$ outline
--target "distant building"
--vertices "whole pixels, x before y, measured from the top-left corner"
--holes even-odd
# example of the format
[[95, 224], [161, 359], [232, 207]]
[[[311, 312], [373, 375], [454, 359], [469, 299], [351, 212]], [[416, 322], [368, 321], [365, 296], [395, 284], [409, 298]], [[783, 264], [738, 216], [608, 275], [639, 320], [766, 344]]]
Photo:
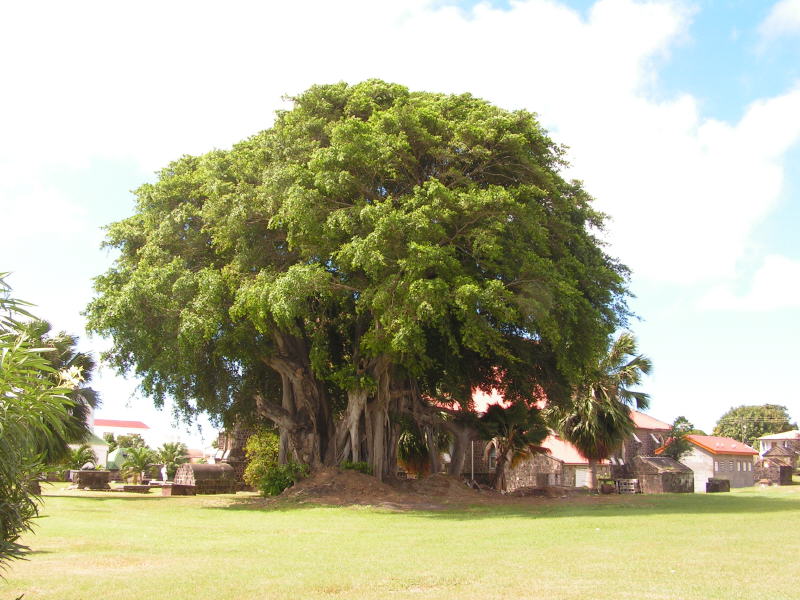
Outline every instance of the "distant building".
[[94, 434], [102, 439], [108, 434], [113, 434], [115, 438], [121, 435], [130, 435], [137, 434], [141, 436], [149, 446], [153, 447], [159, 443], [152, 438], [152, 432], [149, 426], [140, 421], [132, 420], [122, 420], [95, 418], [92, 427]]
[[[792, 451], [796, 455], [800, 454], [800, 430], [794, 430], [781, 433], [765, 435], [758, 438], [759, 444], [759, 453], [762, 458], [771, 450], [778, 447], [788, 449]], [[791, 466], [797, 466], [797, 461]]]
[[681, 459], [681, 463], [693, 470], [695, 480], [694, 487], [696, 492], [705, 492], [707, 479], [712, 478], [729, 479], [731, 488], [753, 486], [755, 481], [754, 458], [759, 454], [756, 450], [732, 438], [717, 436], [707, 436], [691, 434], [685, 437], [693, 445], [690, 453]]

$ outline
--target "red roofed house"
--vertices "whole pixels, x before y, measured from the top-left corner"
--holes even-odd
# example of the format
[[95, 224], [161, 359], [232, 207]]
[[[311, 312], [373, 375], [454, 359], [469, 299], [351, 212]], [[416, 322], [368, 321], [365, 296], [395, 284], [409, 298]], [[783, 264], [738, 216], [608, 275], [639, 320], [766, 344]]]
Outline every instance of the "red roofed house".
[[[552, 432], [541, 444], [551, 452], [536, 455], [518, 464], [507, 473], [508, 491], [521, 487], [540, 487], [556, 485], [571, 487], [583, 487], [588, 485], [589, 473], [589, 462], [574, 446]], [[663, 445], [671, 425], [632, 409], [631, 416], [636, 427], [633, 433], [616, 455], [598, 465], [598, 477], [634, 478], [638, 476], [637, 467], [631, 462], [635, 456], [655, 456], [655, 449]], [[496, 449], [493, 443], [475, 440], [468, 450], [463, 473], [465, 477], [473, 478], [483, 483], [488, 483], [489, 476], [495, 469]], [[488, 397], [475, 398], [476, 408], [485, 410], [486, 405], [497, 399], [484, 395]], [[688, 491], [681, 489], [670, 489], [664, 491]]]
[[734, 439], [728, 437], [696, 435], [690, 434], [685, 437], [692, 445], [692, 451], [680, 461], [694, 471], [696, 492], [705, 492], [707, 479], [712, 478], [729, 479], [731, 487], [746, 487], [754, 485], [754, 458], [759, 454], [756, 450]]
[[[551, 452], [544, 454], [537, 454], [508, 469], [506, 477], [508, 492], [521, 487], [540, 487], [553, 486], [584, 487], [588, 485], [589, 471], [588, 460], [580, 454], [575, 447], [552, 432], [541, 444]], [[487, 485], [496, 466], [496, 448], [494, 443], [476, 439], [468, 449], [463, 472], [464, 477], [473, 479]], [[608, 477], [610, 473], [610, 463], [604, 460], [597, 468], [598, 477]]]

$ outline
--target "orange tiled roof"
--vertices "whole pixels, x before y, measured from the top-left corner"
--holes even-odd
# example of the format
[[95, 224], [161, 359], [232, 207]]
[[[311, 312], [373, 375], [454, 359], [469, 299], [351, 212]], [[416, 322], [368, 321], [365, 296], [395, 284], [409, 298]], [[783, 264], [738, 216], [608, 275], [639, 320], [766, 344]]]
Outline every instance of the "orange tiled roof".
[[719, 436], [707, 436], [691, 434], [686, 436], [686, 439], [697, 446], [714, 454], [753, 455], [757, 455], [758, 452], [752, 448], [732, 438]]

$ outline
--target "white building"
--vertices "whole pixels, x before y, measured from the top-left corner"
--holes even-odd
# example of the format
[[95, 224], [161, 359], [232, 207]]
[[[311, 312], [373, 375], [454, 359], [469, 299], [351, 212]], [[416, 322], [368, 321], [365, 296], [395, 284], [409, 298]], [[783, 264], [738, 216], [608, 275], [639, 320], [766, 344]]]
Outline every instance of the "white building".
[[781, 447], [790, 449], [800, 453], [800, 430], [794, 430], [781, 433], [765, 435], [758, 438], [759, 442], [759, 454], [763, 457], [765, 453], [774, 447]]
[[695, 479], [694, 484], [695, 492], [705, 493], [706, 485], [709, 478], [729, 479], [731, 488], [753, 486], [755, 482], [754, 459], [758, 454], [756, 450], [732, 438], [717, 436], [707, 436], [690, 434], [685, 437], [692, 445], [692, 452], [682, 458], [680, 462], [693, 470]]
[[113, 434], [116, 438], [122, 435], [127, 435], [138, 434], [144, 439], [147, 445], [154, 448], [159, 444], [159, 440], [155, 439], [152, 430], [144, 423], [140, 421], [95, 418], [92, 425], [92, 429], [95, 435], [102, 439], [108, 434]]

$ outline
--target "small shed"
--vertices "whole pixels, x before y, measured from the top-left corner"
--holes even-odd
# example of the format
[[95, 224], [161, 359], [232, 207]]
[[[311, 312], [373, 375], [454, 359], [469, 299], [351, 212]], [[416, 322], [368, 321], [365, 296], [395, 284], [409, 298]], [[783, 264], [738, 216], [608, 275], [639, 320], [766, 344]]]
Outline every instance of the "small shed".
[[197, 494], [235, 493], [237, 488], [234, 469], [226, 463], [206, 464], [186, 463], [179, 466], [174, 478], [175, 485], [193, 486]]
[[792, 477], [793, 468], [777, 458], [764, 457], [763, 459], [756, 461], [754, 469], [755, 477], [756, 481], [768, 480], [777, 485], [792, 485], [793, 482]]
[[653, 457], [635, 456], [632, 461], [632, 469], [643, 493], [649, 494], [662, 493], [694, 493], [694, 474], [692, 470], [670, 457], [661, 456]]

